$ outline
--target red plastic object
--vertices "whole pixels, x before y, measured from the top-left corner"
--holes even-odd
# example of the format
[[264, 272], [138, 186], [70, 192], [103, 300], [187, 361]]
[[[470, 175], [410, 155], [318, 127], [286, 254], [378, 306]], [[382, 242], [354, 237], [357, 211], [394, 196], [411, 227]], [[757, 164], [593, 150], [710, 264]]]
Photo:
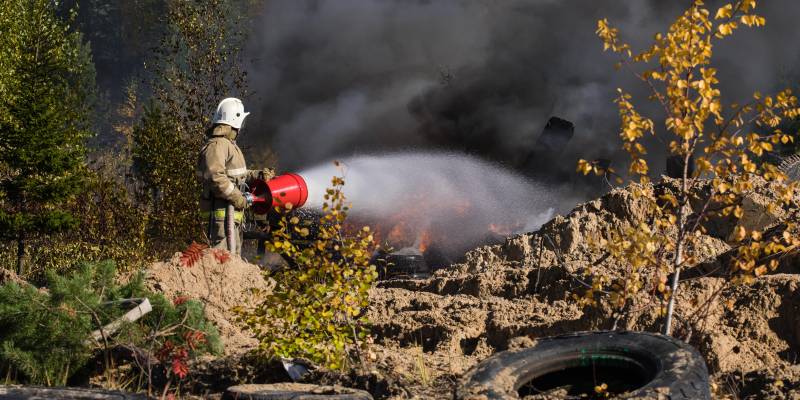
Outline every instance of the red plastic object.
[[266, 180], [260, 178], [251, 183], [251, 192], [254, 196], [252, 207], [253, 212], [256, 214], [263, 215], [268, 213], [271, 208], [272, 199], [269, 187]]
[[295, 209], [303, 206], [307, 200], [308, 196], [308, 189], [305, 180], [299, 175], [292, 173], [288, 173], [283, 175], [277, 176], [267, 182], [272, 198], [272, 207], [283, 206], [290, 202]]

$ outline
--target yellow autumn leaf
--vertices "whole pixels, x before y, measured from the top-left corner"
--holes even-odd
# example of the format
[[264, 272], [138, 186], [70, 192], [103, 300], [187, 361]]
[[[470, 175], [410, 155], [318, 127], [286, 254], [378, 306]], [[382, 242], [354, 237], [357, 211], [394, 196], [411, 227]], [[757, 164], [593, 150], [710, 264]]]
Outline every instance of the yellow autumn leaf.
[[737, 226], [734, 231], [734, 241], [739, 242], [743, 241], [746, 237], [747, 233], [745, 228], [741, 226]]
[[580, 172], [587, 176], [590, 171], [591, 171], [591, 167], [589, 166], [587, 161], [583, 159], [579, 159], [577, 167], [576, 172]]
[[718, 9], [716, 14], [715, 15], [715, 19], [722, 19], [729, 18], [732, 16], [733, 8], [732, 4], [728, 4]]

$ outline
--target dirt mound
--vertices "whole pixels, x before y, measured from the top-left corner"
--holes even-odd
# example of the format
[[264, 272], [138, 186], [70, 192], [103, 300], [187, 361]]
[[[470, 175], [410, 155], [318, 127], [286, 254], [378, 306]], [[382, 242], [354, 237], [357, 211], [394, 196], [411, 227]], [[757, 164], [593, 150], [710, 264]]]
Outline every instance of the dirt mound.
[[11, 283], [11, 282], [21, 284], [28, 283], [24, 279], [20, 278], [15, 272], [4, 268], [0, 268], [0, 284]]
[[256, 299], [254, 291], [271, 291], [275, 282], [264, 280], [261, 269], [256, 265], [250, 264], [235, 256], [231, 256], [222, 264], [211, 250], [205, 250], [199, 260], [190, 267], [185, 267], [181, 261], [181, 253], [176, 253], [169, 261], [153, 263], [147, 270], [146, 285], [152, 290], [160, 292], [171, 299], [181, 296], [200, 300], [205, 304], [207, 317], [219, 328], [226, 354], [236, 353], [253, 348], [258, 343], [250, 335], [242, 331], [234, 322], [235, 315], [230, 311], [232, 307], [252, 305]]
[[[613, 277], [624, 272], [618, 262], [591, 244], [593, 239], [647, 217], [646, 211], [627, 188], [613, 190], [601, 198], [579, 205], [566, 216], [557, 216], [538, 231], [509, 238], [502, 244], [479, 248], [467, 254], [465, 262], [435, 272], [430, 278], [422, 280], [393, 280], [381, 282], [371, 293], [372, 302], [369, 313], [377, 340], [377, 364], [382, 371], [396, 371], [395, 377], [406, 385], [410, 393], [436, 397], [451, 397], [455, 378], [488, 355], [509, 348], [530, 346], [537, 338], [573, 331], [616, 328], [621, 329], [659, 331], [664, 320], [660, 315], [661, 305], [646, 294], [636, 298], [626, 314], [618, 318], [578, 306], [571, 296], [586, 291], [586, 269], [600, 270]], [[711, 272], [724, 270], [725, 260], [734, 245], [728, 241], [734, 225], [722, 218], [706, 221], [707, 234], [700, 238], [696, 253], [701, 255], [696, 266], [689, 268], [678, 295], [676, 335], [698, 348], [704, 356], [719, 390], [744, 398], [777, 393], [796, 394], [800, 379], [793, 366], [800, 356], [800, 277], [795, 258], [784, 259], [780, 272], [792, 272], [760, 277], [752, 286], [730, 286], [727, 278]], [[744, 200], [745, 215], [742, 222], [750, 228], [764, 228], [778, 223], [796, 210], [768, 210], [766, 206], [774, 195], [768, 183], [758, 182], [755, 191]], [[673, 191], [677, 182], [667, 179], [655, 187], [656, 191]], [[734, 376], [751, 378], [733, 385], [729, 382]], [[778, 374], [773, 371], [791, 371]]]
[[[647, 218], [646, 210], [631, 193], [631, 188], [616, 189], [595, 200], [579, 205], [566, 216], [557, 216], [538, 231], [507, 238], [501, 244], [481, 247], [466, 254], [465, 262], [436, 271], [430, 278], [382, 281], [370, 291], [371, 302], [367, 314], [373, 324], [374, 345], [368, 350], [369, 368], [345, 377], [323, 370], [308, 380], [315, 383], [339, 383], [372, 391], [379, 398], [451, 398], [462, 373], [497, 351], [531, 346], [538, 338], [576, 331], [610, 329], [660, 331], [663, 321], [660, 302], [642, 292], [622, 315], [613, 315], [580, 306], [572, 296], [582, 294], [590, 284], [587, 270], [598, 271], [613, 278], [625, 274], [624, 262], [609, 257], [604, 250], [592, 244], [599, 237]], [[800, 398], [800, 371], [795, 364], [800, 356], [800, 265], [796, 256], [783, 258], [779, 273], [761, 277], [751, 286], [732, 286], [724, 274], [727, 257], [737, 249], [729, 239], [734, 226], [728, 219], [719, 218], [704, 222], [707, 231], [694, 249], [697, 265], [687, 267], [677, 298], [675, 336], [697, 347], [706, 359], [717, 394], [735, 398]], [[228, 354], [253, 347], [256, 342], [232, 324], [231, 306], [253, 304], [251, 289], [270, 290], [273, 284], [264, 280], [258, 267], [237, 259], [221, 264], [208, 251], [193, 268], [182, 267], [178, 253], [168, 262], [152, 265], [147, 285], [172, 297], [182, 295], [200, 299], [207, 304], [209, 317], [220, 327]], [[761, 181], [743, 203], [745, 214], [743, 221], [750, 229], [775, 226], [798, 210], [770, 210], [766, 206], [774, 196], [768, 184]], [[653, 188], [658, 192], [673, 191], [677, 182], [667, 179]], [[700, 194], [707, 183], [698, 182]]]
[[794, 365], [770, 370], [759, 370], [744, 374], [736, 373], [720, 375], [712, 387], [720, 393], [738, 393], [738, 399], [759, 400], [764, 399], [787, 400], [794, 400], [800, 398], [800, 366]]

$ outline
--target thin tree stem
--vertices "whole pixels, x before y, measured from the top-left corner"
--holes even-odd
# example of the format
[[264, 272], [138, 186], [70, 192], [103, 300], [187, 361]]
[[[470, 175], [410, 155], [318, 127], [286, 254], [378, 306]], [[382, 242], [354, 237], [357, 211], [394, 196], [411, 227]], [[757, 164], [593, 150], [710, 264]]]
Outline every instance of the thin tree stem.
[[675, 300], [677, 293], [683, 259], [684, 244], [683, 240], [686, 233], [687, 224], [685, 220], [684, 211], [688, 198], [689, 164], [692, 152], [688, 152], [684, 155], [683, 172], [683, 176], [681, 190], [681, 198], [678, 207], [677, 217], [678, 229], [675, 252], [674, 263], [675, 270], [671, 285], [670, 298], [667, 307], [666, 319], [664, 327], [664, 335], [671, 335], [672, 323], [674, 311]]
[[24, 231], [20, 231], [18, 235], [17, 246], [17, 272], [20, 276], [24, 276], [24, 266], [25, 244], [25, 238]]
[[663, 333], [668, 336], [671, 335], [672, 322], [673, 318], [674, 310], [675, 299], [677, 292], [681, 269], [679, 266], [675, 271], [671, 285], [671, 292], [669, 301], [667, 307], [667, 312], [665, 324]]

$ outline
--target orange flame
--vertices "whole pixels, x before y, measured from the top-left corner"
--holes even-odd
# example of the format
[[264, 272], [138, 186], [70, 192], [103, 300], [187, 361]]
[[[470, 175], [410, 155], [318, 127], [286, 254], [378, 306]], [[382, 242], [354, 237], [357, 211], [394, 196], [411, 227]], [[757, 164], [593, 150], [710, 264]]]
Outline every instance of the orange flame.
[[[392, 214], [365, 220], [349, 221], [358, 225], [369, 225], [372, 229], [374, 239], [377, 244], [383, 247], [387, 246], [395, 250], [410, 247], [415, 247], [422, 253], [429, 251], [434, 243], [444, 247], [451, 241], [450, 232], [431, 225], [420, 215], [419, 210], [437, 209], [442, 217], [457, 220], [471, 217], [472, 205], [468, 200], [455, 200], [444, 210], [441, 204], [434, 205], [426, 204], [426, 199], [421, 196], [411, 196], [404, 207], [398, 209]], [[490, 223], [486, 228], [487, 233], [491, 232], [501, 236], [510, 236], [521, 228], [522, 224], [510, 224]]]
[[430, 229], [424, 229], [420, 234], [418, 240], [419, 244], [418, 245], [418, 249], [421, 253], [425, 253], [428, 248], [432, 242], [432, 235]]

